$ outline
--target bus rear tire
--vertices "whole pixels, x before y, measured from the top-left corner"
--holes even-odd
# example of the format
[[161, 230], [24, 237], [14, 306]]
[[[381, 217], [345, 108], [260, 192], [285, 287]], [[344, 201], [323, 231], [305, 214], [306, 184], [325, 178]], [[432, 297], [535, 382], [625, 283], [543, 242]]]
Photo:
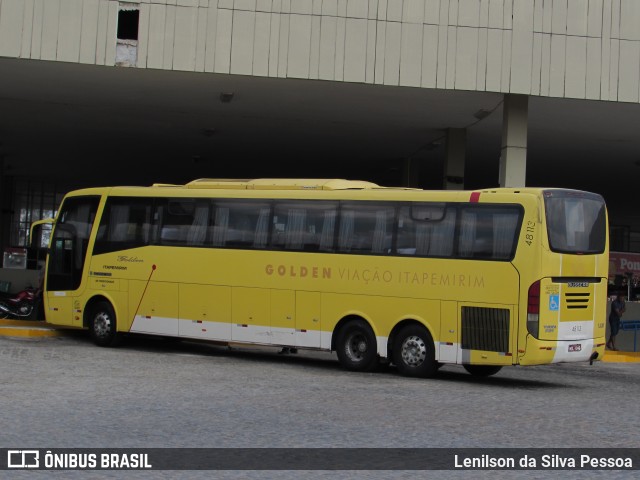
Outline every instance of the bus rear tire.
[[96, 345], [104, 347], [113, 347], [117, 346], [119, 340], [119, 336], [116, 329], [116, 317], [113, 308], [109, 302], [101, 301], [96, 304], [92, 309], [90, 314], [89, 327], [90, 334], [92, 339]]
[[502, 368], [502, 366], [478, 365], [467, 365], [463, 365], [465, 370], [469, 373], [474, 376], [481, 377], [486, 377], [494, 375], [499, 372]]
[[437, 372], [440, 366], [435, 359], [435, 348], [432, 337], [429, 332], [424, 326], [416, 324], [412, 324], [406, 326], [399, 331], [394, 340], [393, 345], [393, 360], [399, 372], [405, 376], [426, 378], [434, 376]]
[[370, 326], [364, 320], [352, 320], [343, 326], [338, 333], [336, 345], [337, 356], [342, 366], [348, 370], [366, 372], [374, 371], [378, 366], [379, 360], [377, 352], [377, 340]]

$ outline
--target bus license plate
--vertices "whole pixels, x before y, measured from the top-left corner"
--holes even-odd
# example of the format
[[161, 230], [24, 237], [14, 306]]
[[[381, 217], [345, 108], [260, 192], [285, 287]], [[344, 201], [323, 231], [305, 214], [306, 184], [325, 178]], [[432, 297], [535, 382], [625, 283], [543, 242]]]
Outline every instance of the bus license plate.
[[571, 352], [580, 352], [581, 350], [581, 344], [572, 344], [568, 346], [568, 351]]

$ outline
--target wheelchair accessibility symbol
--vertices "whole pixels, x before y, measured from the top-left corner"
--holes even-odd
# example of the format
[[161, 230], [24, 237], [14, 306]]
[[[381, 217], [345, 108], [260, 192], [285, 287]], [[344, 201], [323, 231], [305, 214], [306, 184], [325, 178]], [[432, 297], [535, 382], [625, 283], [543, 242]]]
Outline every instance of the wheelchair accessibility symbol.
[[549, 310], [552, 311], [558, 311], [559, 309], [559, 295], [550, 295], [549, 300]]

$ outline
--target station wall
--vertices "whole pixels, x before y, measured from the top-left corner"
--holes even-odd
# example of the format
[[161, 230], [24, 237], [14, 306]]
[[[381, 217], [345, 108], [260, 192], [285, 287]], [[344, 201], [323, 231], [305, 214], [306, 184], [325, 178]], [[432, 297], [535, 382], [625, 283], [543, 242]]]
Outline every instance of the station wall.
[[633, 0], [135, 0], [0, 0], [0, 56], [114, 66], [116, 61], [118, 15], [121, 8], [139, 8], [139, 26], [134, 65], [141, 68], [326, 80], [443, 89], [471, 90], [639, 103], [640, 99], [640, 2]]

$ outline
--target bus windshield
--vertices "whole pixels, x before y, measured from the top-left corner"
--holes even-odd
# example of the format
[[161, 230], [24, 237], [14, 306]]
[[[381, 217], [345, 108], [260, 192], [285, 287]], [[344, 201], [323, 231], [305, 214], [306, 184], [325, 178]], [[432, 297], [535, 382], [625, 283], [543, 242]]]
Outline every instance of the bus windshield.
[[604, 252], [606, 241], [606, 214], [604, 201], [600, 195], [585, 192], [561, 190], [544, 191], [545, 206], [549, 243], [552, 251], [560, 253], [595, 254]]

